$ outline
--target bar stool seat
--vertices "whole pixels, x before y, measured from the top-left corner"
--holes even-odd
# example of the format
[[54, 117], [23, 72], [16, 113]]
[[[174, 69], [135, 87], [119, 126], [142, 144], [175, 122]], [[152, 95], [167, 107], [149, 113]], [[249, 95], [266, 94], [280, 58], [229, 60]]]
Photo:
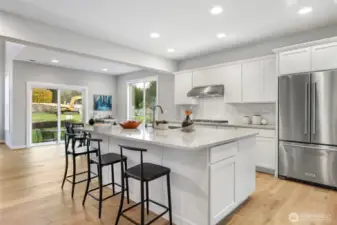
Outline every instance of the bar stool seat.
[[[75, 147], [73, 150], [72, 148], [67, 151], [69, 154], [84, 155], [88, 153], [87, 148], [87, 146], [84, 146], [80, 147]], [[98, 149], [90, 146], [89, 153], [96, 153]]]
[[[119, 154], [113, 153], [109, 153], [105, 154], [102, 154], [101, 157], [101, 165], [109, 165], [126, 160], [127, 160], [127, 157], [123, 156], [123, 159]], [[99, 158], [97, 157], [93, 157], [92, 156], [91, 163], [99, 164]]]
[[[166, 167], [150, 163], [143, 163], [143, 177], [144, 181], [151, 181], [158, 178], [166, 175], [170, 173], [170, 169]], [[141, 180], [141, 165], [137, 165], [135, 166], [130, 168], [125, 171], [126, 175], [133, 178], [137, 180]]]

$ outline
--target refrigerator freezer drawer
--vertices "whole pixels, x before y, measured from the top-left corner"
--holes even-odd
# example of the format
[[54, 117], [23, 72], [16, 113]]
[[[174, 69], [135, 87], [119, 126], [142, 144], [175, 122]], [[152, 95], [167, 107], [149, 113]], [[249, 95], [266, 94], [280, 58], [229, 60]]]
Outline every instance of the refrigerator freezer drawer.
[[288, 142], [279, 142], [279, 175], [297, 179], [316, 183], [330, 186], [337, 187], [337, 148], [326, 146], [307, 144], [300, 144]]

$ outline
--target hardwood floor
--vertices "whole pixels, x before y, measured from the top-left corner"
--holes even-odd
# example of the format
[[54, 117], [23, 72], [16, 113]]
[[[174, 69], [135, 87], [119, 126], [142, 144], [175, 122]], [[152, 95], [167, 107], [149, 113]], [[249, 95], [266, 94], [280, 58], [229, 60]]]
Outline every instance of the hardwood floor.
[[[37, 147], [32, 149], [11, 151], [5, 145], [0, 145], [0, 225], [80, 225], [114, 224], [119, 204], [119, 196], [109, 199], [103, 203], [103, 212], [101, 221], [97, 217], [97, 202], [88, 196], [85, 209], [81, 204], [84, 191], [84, 183], [76, 186], [74, 201], [70, 196], [70, 184], [66, 182], [64, 190], [60, 188], [64, 167], [63, 146], [51, 146]], [[289, 224], [328, 225], [337, 225], [337, 192], [294, 182], [277, 179], [269, 175], [257, 173], [257, 190], [232, 216], [221, 223], [221, 225], [285, 225]], [[139, 208], [130, 212], [132, 218], [139, 218]], [[288, 219], [291, 212], [295, 221], [299, 215], [299, 222], [293, 223]], [[84, 158], [77, 162], [85, 169], [86, 163]], [[160, 225], [168, 224], [163, 219], [153, 224]], [[132, 224], [122, 218], [120, 225]], [[111, 193], [111, 189], [106, 189], [105, 194]]]

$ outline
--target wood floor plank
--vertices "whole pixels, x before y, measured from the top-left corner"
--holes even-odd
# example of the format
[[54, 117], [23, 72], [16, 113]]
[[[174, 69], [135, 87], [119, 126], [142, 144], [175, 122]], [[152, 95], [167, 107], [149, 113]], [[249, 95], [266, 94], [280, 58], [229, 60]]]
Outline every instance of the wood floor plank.
[[[76, 186], [74, 201], [70, 197], [71, 187], [67, 182], [63, 190], [60, 187], [64, 169], [64, 146], [46, 146], [14, 151], [10, 150], [4, 145], [0, 145], [0, 225], [109, 225], [114, 224], [119, 204], [119, 196], [109, 199], [103, 203], [102, 220], [97, 219], [98, 209], [98, 203], [89, 196], [85, 207], [81, 204], [85, 186], [84, 182]], [[319, 188], [296, 182], [278, 179], [270, 175], [257, 173], [257, 185], [256, 192], [238, 209], [229, 217], [222, 221], [219, 225], [290, 225], [294, 224], [305, 225], [337, 225], [337, 192], [330, 190]], [[77, 159], [78, 170], [86, 170], [86, 158]], [[300, 216], [300, 220], [294, 223], [289, 220], [290, 212]], [[139, 208], [130, 212], [132, 218], [140, 219]], [[169, 223], [162, 218], [153, 225], [165, 225]], [[129, 221], [122, 219], [120, 225], [130, 225]], [[110, 194], [112, 189], [105, 189], [104, 194]], [[148, 218], [152, 218], [156, 215], [152, 214]]]

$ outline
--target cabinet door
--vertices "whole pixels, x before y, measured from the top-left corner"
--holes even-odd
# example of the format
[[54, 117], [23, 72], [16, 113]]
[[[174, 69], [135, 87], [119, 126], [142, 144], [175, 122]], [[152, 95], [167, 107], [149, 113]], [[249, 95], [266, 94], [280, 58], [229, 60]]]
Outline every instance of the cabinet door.
[[279, 60], [279, 71], [281, 75], [288, 74], [303, 72], [306, 72], [311, 70], [311, 47], [307, 48], [306, 48], [288, 51], [280, 53]]
[[198, 86], [215, 85], [219, 84], [223, 84], [224, 80], [223, 81], [224, 75], [224, 67], [218, 67], [220, 68], [216, 68], [210, 69], [197, 71], [193, 72], [193, 85], [194, 87]]
[[274, 58], [270, 58], [272, 59], [267, 59], [263, 60], [263, 91], [262, 98], [263, 102], [276, 102], [277, 96], [277, 83], [276, 64], [276, 59]]
[[337, 42], [333, 42], [335, 43], [331, 43], [312, 47], [312, 70], [315, 71], [321, 70], [336, 69], [337, 67]]
[[241, 75], [242, 69], [241, 64], [237, 64], [239, 65], [234, 65], [228, 66], [224, 68], [224, 102], [227, 103], [238, 103], [242, 102], [242, 82], [241, 84], [242, 79]]
[[175, 77], [175, 87], [174, 85], [175, 93], [175, 104], [197, 104], [196, 99], [189, 97], [187, 97], [187, 93], [192, 89], [192, 73], [186, 73], [182, 74], [176, 74]]
[[267, 138], [257, 137], [256, 159], [256, 165], [260, 167], [270, 169], [275, 170], [275, 143], [273, 138]]
[[263, 65], [261, 60], [258, 61], [250, 62], [242, 64], [242, 102], [261, 102], [262, 100], [262, 90], [263, 92], [262, 85], [262, 65]]
[[235, 201], [238, 202], [242, 201], [254, 192], [256, 187], [256, 177], [255, 160], [256, 138], [254, 137], [246, 139], [240, 140], [238, 144], [238, 151], [236, 159], [235, 168], [235, 186], [236, 188]]
[[219, 222], [225, 215], [227, 215], [232, 208], [235, 202], [235, 157], [234, 157], [224, 160], [210, 166], [210, 198], [211, 224], [215, 224]]

